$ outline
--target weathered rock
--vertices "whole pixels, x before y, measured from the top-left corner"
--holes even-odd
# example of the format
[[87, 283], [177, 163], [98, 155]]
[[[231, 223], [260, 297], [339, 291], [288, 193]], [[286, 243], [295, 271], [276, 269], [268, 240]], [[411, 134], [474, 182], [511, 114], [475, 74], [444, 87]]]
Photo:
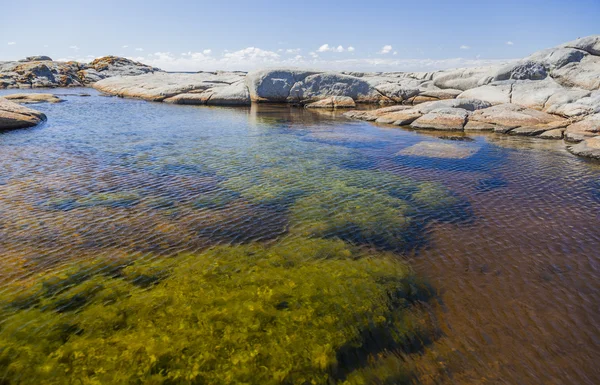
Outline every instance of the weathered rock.
[[376, 86], [375, 85], [375, 89], [383, 95], [393, 101], [399, 103], [409, 99], [419, 94], [419, 89], [413, 88], [407, 88], [398, 83], [384, 83]]
[[573, 48], [581, 50], [586, 52], [592, 55], [600, 56], [600, 35], [593, 35], [585, 37], [563, 44], [562, 47]]
[[343, 96], [334, 96], [312, 103], [308, 104], [304, 107], [309, 108], [324, 108], [328, 109], [345, 108], [352, 108], [357, 107], [353, 99], [349, 97]]
[[546, 69], [544, 65], [534, 61], [526, 60], [508, 64], [499, 69], [494, 76], [493, 81], [513, 80], [541, 80], [547, 77]]
[[410, 108], [402, 110], [385, 114], [377, 118], [376, 122], [386, 124], [393, 124], [399, 126], [404, 126], [410, 124], [423, 115], [424, 114], [414, 108]]
[[50, 57], [42, 55], [38, 55], [40, 56], [31, 56], [24, 58], [26, 59], [19, 60], [19, 62], [23, 62], [40, 61], [53, 61]]
[[600, 112], [600, 91], [594, 91], [588, 96], [573, 100], [574, 101], [564, 104], [555, 104], [546, 108], [546, 112], [563, 116], [570, 117], [584, 116]]
[[478, 152], [478, 148], [470, 146], [461, 145], [455, 144], [423, 141], [400, 151], [397, 155], [408, 156], [414, 156], [427, 157], [451, 159], [464, 159], [472, 156]]
[[414, 121], [411, 125], [414, 128], [423, 129], [446, 130], [463, 130], [464, 126], [466, 123], [469, 113], [467, 110], [459, 108], [441, 108], [430, 111]]
[[354, 77], [331, 72], [308, 75], [304, 80], [298, 82], [291, 87], [289, 94], [288, 101], [295, 101], [300, 102], [309, 100], [314, 101], [333, 96], [345, 96], [350, 97], [356, 102], [369, 103], [390, 102], [392, 101], [380, 93], [367, 82], [359, 78]]
[[307, 76], [320, 73], [317, 71], [309, 71], [294, 69], [268, 69], [266, 70], [261, 70], [248, 73], [245, 80], [252, 101], [257, 102], [287, 102], [290, 97], [290, 92], [293, 86], [297, 83], [304, 80]]
[[485, 101], [493, 105], [510, 103], [511, 99], [512, 84], [502, 83], [504, 84], [490, 84], [470, 89], [461, 93], [458, 97], [460, 99], [476, 99]]
[[546, 131], [540, 134], [539, 137], [545, 139], [551, 139], [558, 140], [563, 138], [564, 134], [564, 129], [558, 128], [560, 129], [554, 129]]
[[442, 71], [434, 74], [433, 77], [434, 85], [443, 89], [456, 89], [466, 91], [466, 90], [487, 84], [491, 82], [499, 68], [495, 66], [491, 66], [489, 67], [467, 68], [446, 71]]
[[436, 109], [445, 108], [456, 108], [471, 111], [488, 108], [492, 105], [484, 100], [462, 98], [458, 99], [443, 100], [425, 103], [419, 105], [415, 107], [423, 114], [430, 112]]
[[354, 110], [344, 113], [344, 116], [350, 118], [363, 120], [368, 121], [374, 121], [380, 117], [387, 114], [394, 112], [412, 109], [412, 106], [400, 105], [395, 105], [387, 107], [371, 110]]
[[586, 139], [580, 143], [575, 145], [568, 148], [570, 152], [576, 155], [584, 157], [596, 159], [600, 159], [600, 136], [596, 136], [594, 137]]
[[51, 103], [58, 103], [64, 101], [56, 96], [52, 94], [42, 93], [19, 93], [17, 94], [11, 94], [2, 96], [6, 99], [16, 103], [23, 104], [32, 104], [48, 102]]
[[571, 142], [580, 142], [590, 137], [600, 135], [600, 113], [589, 116], [583, 120], [574, 123], [569, 125], [566, 129], [565, 134], [565, 140]]
[[550, 69], [560, 68], [569, 63], [582, 61], [580, 60], [589, 54], [584, 51], [576, 49], [558, 47], [560, 48], [552, 48], [539, 51], [529, 56], [526, 60], [539, 63]]
[[426, 89], [420, 92], [418, 96], [424, 97], [428, 97], [440, 100], [453, 99], [457, 98], [463, 91], [455, 89]]
[[590, 55], [585, 57], [579, 62], [573, 62], [552, 71], [551, 76], [560, 84], [566, 87], [575, 87], [587, 90], [600, 90], [600, 56], [594, 56]]
[[487, 129], [492, 125], [495, 132], [506, 133], [517, 128], [530, 128], [537, 133], [556, 128], [557, 127], [550, 124], [557, 124], [561, 122], [565, 122], [565, 119], [539, 111], [511, 104], [501, 104], [486, 109], [475, 111], [470, 115], [468, 123], [465, 128], [470, 130], [483, 129]]
[[[223, 104], [249, 104], [245, 100], [245, 92], [244, 74], [227, 72], [212, 72], [190, 74], [186, 73], [169, 73], [157, 72], [151, 74], [123, 77], [119, 76], [105, 79], [94, 84], [93, 87], [100, 91], [116, 96], [139, 98], [151, 101], [166, 101], [184, 104], [205, 104], [211, 99], [224, 101]], [[205, 95], [183, 95], [178, 99], [169, 99], [181, 94], [204, 94]], [[217, 91], [217, 89], [234, 85], [236, 86]], [[238, 103], [241, 99], [245, 103]], [[228, 94], [231, 98], [225, 98]]]
[[28, 88], [85, 86], [105, 78], [120, 75], [131, 76], [161, 70], [127, 59], [111, 56], [94, 60], [91, 64], [72, 62], [56, 62], [46, 57], [30, 57], [24, 61], [0, 63], [0, 88]]
[[42, 113], [26, 107], [21, 106], [17, 104], [0, 97], [0, 130], [5, 130], [31, 127], [35, 126], [46, 120], [46, 116]]

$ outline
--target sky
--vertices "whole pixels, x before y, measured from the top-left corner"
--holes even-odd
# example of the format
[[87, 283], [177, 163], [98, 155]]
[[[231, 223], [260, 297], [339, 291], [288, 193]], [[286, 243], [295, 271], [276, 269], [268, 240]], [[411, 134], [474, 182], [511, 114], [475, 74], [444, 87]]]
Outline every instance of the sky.
[[0, 60], [15, 60], [34, 55], [47, 55], [56, 60], [76, 60], [86, 62], [105, 55], [116, 55], [130, 58], [171, 71], [230, 70], [248, 70], [265, 67], [286, 66], [326, 69], [364, 71], [424, 71], [465, 66], [476, 66], [525, 57], [533, 52], [581, 37], [600, 33], [600, 0], [439, 0], [383, 1], [377, 0], [313, 1], [215, 0], [211, 1], [173, 0], [105, 0], [101, 2], [32, 0], [22, 1], [0, 0], [3, 17], [0, 26]]

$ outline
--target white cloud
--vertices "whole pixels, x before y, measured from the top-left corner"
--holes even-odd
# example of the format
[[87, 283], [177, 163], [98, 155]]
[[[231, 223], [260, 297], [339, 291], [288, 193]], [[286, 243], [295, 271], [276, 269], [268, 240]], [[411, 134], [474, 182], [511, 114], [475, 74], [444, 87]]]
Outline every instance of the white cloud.
[[136, 51], [142, 52], [145, 50], [142, 48], [135, 48]]
[[515, 44], [511, 41], [507, 41], [506, 44], [507, 45], [511, 45], [511, 46]]
[[459, 48], [463, 50], [469, 50], [471, 47], [467, 45], [461, 45]]
[[74, 45], [73, 46], [69, 46], [70, 49], [76, 50], [76, 51], [80, 49], [78, 46]]
[[16, 45], [16, 42], [8, 42], [8, 45]]
[[388, 54], [392, 51], [393, 47], [390, 45], [384, 45], [386, 46], [382, 47], [381, 51], [378, 52], [381, 54]]
[[393, 55], [397, 55], [398, 53], [399, 52], [395, 51], [394, 50]]
[[211, 55], [212, 51], [211, 49], [206, 49], [201, 52], [205, 55]]
[[324, 44], [318, 48], [317, 52], [336, 52], [340, 53], [345, 51], [344, 47], [341, 45], [340, 45], [336, 47], [329, 46], [329, 44]]
[[347, 49], [348, 52], [354, 52], [355, 50], [356, 49], [352, 46], [349, 46]]
[[[437, 60], [427, 59], [398, 59], [393, 56], [376, 58], [328, 59], [322, 58], [315, 52], [310, 52], [306, 55], [281, 55], [274, 51], [265, 50], [255, 47], [249, 47], [238, 51], [226, 51], [221, 55], [214, 54], [208, 55], [203, 52], [190, 52], [179, 55], [166, 52], [162, 52], [129, 58], [134, 60], [170, 71], [189, 71], [240, 70], [247, 71], [259, 68], [286, 67], [293, 67], [340, 71], [344, 70], [353, 71], [377, 72], [396, 71], [430, 71], [466, 67], [472, 67], [506, 63], [508, 60], [494, 60], [457, 58]], [[69, 60], [77, 60], [86, 61], [90, 59], [69, 58]]]
[[128, 45], [123, 45], [122, 48], [125, 49], [129, 47]]
[[296, 48], [294, 49], [286, 49], [285, 53], [286, 52], [288, 54], [297, 54], [301, 52], [301, 49], [300, 48]]

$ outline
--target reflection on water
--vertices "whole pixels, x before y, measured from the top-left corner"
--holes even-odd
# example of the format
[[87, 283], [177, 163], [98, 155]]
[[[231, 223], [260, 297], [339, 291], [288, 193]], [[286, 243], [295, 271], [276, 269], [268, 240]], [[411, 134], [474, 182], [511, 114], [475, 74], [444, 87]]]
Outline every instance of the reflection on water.
[[[56, 384], [75, 378], [108, 382], [187, 383], [257, 382], [262, 383], [405, 383], [594, 384], [600, 381], [595, 359], [600, 351], [598, 333], [598, 248], [600, 244], [600, 166], [571, 157], [558, 142], [480, 134], [470, 140], [349, 121], [336, 112], [321, 112], [290, 107], [257, 105], [247, 108], [198, 108], [94, 96], [66, 96], [67, 103], [35, 106], [49, 116], [49, 122], [37, 128], [1, 133], [0, 226], [2, 324], [0, 328], [0, 383], [38, 383], [51, 377]], [[408, 259], [419, 279], [405, 266]], [[25, 378], [23, 368], [35, 371]], [[413, 150], [426, 147], [427, 155]]]

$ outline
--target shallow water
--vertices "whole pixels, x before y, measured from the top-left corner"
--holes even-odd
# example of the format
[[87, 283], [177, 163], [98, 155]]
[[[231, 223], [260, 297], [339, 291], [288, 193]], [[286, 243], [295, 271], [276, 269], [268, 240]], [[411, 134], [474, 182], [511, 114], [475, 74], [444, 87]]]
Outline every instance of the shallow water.
[[[560, 142], [496, 135], [472, 135], [473, 141], [441, 139], [441, 133], [422, 133], [347, 120], [335, 113], [262, 105], [245, 108], [221, 108], [178, 106], [100, 96], [91, 90], [56, 90], [61, 94], [89, 93], [93, 96], [64, 96], [66, 103], [33, 105], [48, 115], [50, 121], [36, 128], [0, 133], [0, 254], [4, 268], [0, 276], [3, 292], [34, 283], [38, 274], [92, 258], [112, 258], [124, 254], [155, 260], [185, 252], [196, 253], [218, 244], [274, 243], [290, 234], [328, 238], [333, 237], [392, 252], [409, 261], [417, 273], [429, 281], [440, 296], [430, 305], [443, 333], [417, 356], [412, 356], [423, 383], [492, 384], [600, 384], [600, 370], [596, 364], [600, 351], [600, 268], [600, 165], [571, 156]], [[330, 205], [327, 214], [368, 213], [354, 206], [356, 202], [378, 204], [365, 190], [387, 190], [389, 177], [372, 180], [364, 177], [377, 171], [410, 181], [407, 192], [433, 181], [448, 189], [438, 201], [452, 198], [452, 207], [412, 196], [389, 195], [402, 198], [401, 206], [382, 198], [382, 208], [389, 204], [406, 217], [406, 226], [397, 237], [400, 222], [358, 222], [349, 227], [313, 225], [312, 207], [323, 201]], [[338, 181], [359, 190], [336, 189]], [[431, 157], [418, 156], [425, 148]]]

